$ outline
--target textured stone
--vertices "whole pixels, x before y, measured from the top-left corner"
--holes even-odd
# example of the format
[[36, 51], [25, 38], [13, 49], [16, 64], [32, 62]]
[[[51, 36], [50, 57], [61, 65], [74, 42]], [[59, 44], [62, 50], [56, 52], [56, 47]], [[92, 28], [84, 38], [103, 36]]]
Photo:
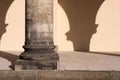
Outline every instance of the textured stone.
[[120, 80], [120, 72], [108, 71], [39, 71], [37, 76], [37, 80]]
[[33, 60], [17, 60], [16, 66], [15, 70], [17, 71], [22, 70], [53, 70], [57, 69], [57, 62], [53, 60], [54, 61], [47, 61]]
[[53, 36], [53, 0], [26, 0], [26, 23], [25, 27], [26, 29], [25, 34], [26, 32], [25, 41], [25, 45], [22, 47], [26, 50], [20, 55], [20, 59], [15, 62], [16, 63], [15, 66], [16, 69], [15, 70], [47, 70], [52, 70], [57, 69], [57, 63], [59, 59], [59, 58], [58, 54], [54, 51], [55, 45], [54, 47]]
[[49, 48], [49, 49], [54, 47], [53, 40], [53, 0], [26, 0], [26, 43], [25, 47], [36, 48], [34, 49], [38, 48], [41, 49], [39, 48], [44, 49]]
[[53, 71], [0, 71], [0, 80], [120, 80], [120, 72], [114, 71], [55, 71], [51, 70]]
[[[46, 51], [41, 52], [35, 51], [37, 52], [30, 52], [32, 53], [26, 52], [24, 52], [24, 53], [20, 55], [20, 59], [29, 60], [34, 60], [47, 61], [52, 60], [57, 61], [59, 58], [57, 53], [56, 52]], [[33, 53], [34, 53], [34, 54], [33, 55]]]
[[21, 72], [17, 71], [19, 72], [15, 71], [0, 71], [0, 80], [36, 80], [36, 72], [34, 71], [23, 71]]

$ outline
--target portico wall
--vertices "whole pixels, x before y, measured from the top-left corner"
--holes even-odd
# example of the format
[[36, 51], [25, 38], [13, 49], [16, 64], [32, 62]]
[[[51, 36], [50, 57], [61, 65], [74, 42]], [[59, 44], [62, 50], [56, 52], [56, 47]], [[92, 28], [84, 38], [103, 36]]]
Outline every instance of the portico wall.
[[[119, 38], [120, 30], [120, 11], [119, 9], [120, 5], [120, 1], [118, 0], [105, 0], [100, 7], [97, 13], [96, 18], [94, 22], [94, 24], [98, 24], [98, 28], [97, 26], [96, 31], [97, 29], [96, 33], [93, 34], [90, 40], [90, 44], [89, 45], [90, 51], [120, 51], [120, 36]], [[24, 44], [25, 35], [24, 37], [25, 31], [24, 33], [25, 25], [24, 27], [25, 19], [25, 11], [24, 0], [14, 0], [14, 1], [11, 5], [7, 13], [6, 19], [6, 23], [8, 23], [8, 25], [6, 28], [6, 33], [2, 35], [0, 46], [0, 50], [18, 50], [20, 51], [24, 49], [22, 47]], [[68, 41], [67, 38], [66, 33], [69, 32], [71, 24], [70, 20], [69, 19], [68, 15], [64, 9], [64, 6], [61, 6], [63, 0], [60, 0], [59, 4], [57, 1], [58, 0], [53, 0], [55, 1], [54, 4], [54, 41], [56, 46], [57, 44], [59, 52], [60, 51], [73, 51], [73, 45], [72, 41]], [[76, 14], [73, 12], [75, 11], [71, 11], [73, 15], [73, 18]], [[78, 9], [77, 7], [78, 11], [79, 11], [80, 5], [77, 5]], [[75, 6], [74, 1], [72, 2], [73, 6]], [[80, 7], [84, 10], [86, 8], [84, 7]], [[89, 29], [85, 31], [88, 32], [89, 32]], [[80, 26], [80, 24], [77, 24], [77, 26]], [[67, 0], [70, 2], [71, 2], [71, 0]], [[85, 32], [82, 36], [84, 36]], [[81, 12], [77, 12], [80, 13], [82, 13]], [[80, 17], [79, 15], [78, 17]], [[79, 22], [78, 20], [77, 22]], [[86, 22], [88, 21], [84, 21]], [[87, 24], [89, 23], [85, 23]], [[66, 3], [67, 5], [67, 2]], [[89, 16], [89, 13], [88, 14]]]

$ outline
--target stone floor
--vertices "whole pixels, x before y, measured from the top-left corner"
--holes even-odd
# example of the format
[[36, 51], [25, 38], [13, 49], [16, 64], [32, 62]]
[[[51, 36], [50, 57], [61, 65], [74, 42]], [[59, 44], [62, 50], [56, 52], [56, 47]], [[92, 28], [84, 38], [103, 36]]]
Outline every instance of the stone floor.
[[98, 71], [120, 71], [120, 56], [105, 54], [107, 55], [100, 53], [102, 54], [98, 53], [94, 53], [90, 52], [92, 53], [84, 52], [59, 52], [60, 58], [60, 70], [83, 70]]
[[[119, 52], [117, 53], [116, 54], [111, 52], [112, 53], [108, 53], [92, 52], [73, 52], [67, 51], [69, 52], [58, 52], [60, 57], [60, 61], [58, 65], [59, 66], [58, 69], [61, 70], [80, 70], [87, 71], [85, 70], [90, 71], [120, 71], [120, 56]], [[0, 51], [0, 70], [11, 70], [11, 68], [9, 66], [12, 64], [10, 63], [14, 63], [14, 62], [18, 57], [18, 55], [22, 52], [20, 51]]]

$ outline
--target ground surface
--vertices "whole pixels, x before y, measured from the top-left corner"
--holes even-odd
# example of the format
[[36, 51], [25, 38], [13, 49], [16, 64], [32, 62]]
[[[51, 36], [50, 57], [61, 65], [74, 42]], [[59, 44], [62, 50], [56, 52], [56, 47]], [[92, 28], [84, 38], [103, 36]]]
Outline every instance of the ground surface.
[[[87, 52], [58, 52], [60, 57], [60, 61], [58, 65], [59, 65], [58, 69], [61, 70], [85, 70], [89, 71], [87, 70], [92, 71], [120, 71], [120, 57], [118, 53], [115, 54], [117, 55], [113, 55], [111, 52], [111, 54], [107, 53], [103, 53]], [[0, 51], [0, 70], [11, 70], [10, 65], [11, 67], [11, 63], [13, 64], [16, 59], [18, 59], [18, 55], [22, 52], [20, 51]]]

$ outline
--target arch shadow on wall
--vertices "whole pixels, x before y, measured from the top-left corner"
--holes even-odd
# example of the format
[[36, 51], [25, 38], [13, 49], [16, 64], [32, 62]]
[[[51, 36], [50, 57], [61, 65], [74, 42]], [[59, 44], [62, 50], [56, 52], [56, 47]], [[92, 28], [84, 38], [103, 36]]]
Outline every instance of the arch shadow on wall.
[[6, 15], [8, 10], [10, 6], [14, 0], [0, 0], [0, 41], [2, 36], [6, 31], [6, 28], [8, 24], [5, 23]]
[[67, 40], [69, 40], [73, 42], [74, 51], [89, 51], [90, 40], [93, 34], [97, 32], [96, 30], [98, 25], [99, 24], [95, 24], [96, 16], [99, 9], [101, 5], [104, 1], [105, 0], [58, 0], [59, 5], [63, 8], [66, 13], [67, 16], [69, 21], [70, 27], [70, 32], [69, 30], [66, 34], [67, 38]]
[[[6, 17], [6, 15], [10, 6], [14, 0], [0, 0], [0, 41], [2, 36], [6, 31], [6, 28], [8, 24], [5, 23]], [[13, 54], [1, 51], [0, 52], [0, 57], [4, 58], [11, 62], [12, 65], [8, 66], [12, 69], [15, 67], [13, 66], [15, 61], [18, 57], [19, 56], [14, 55]]]

